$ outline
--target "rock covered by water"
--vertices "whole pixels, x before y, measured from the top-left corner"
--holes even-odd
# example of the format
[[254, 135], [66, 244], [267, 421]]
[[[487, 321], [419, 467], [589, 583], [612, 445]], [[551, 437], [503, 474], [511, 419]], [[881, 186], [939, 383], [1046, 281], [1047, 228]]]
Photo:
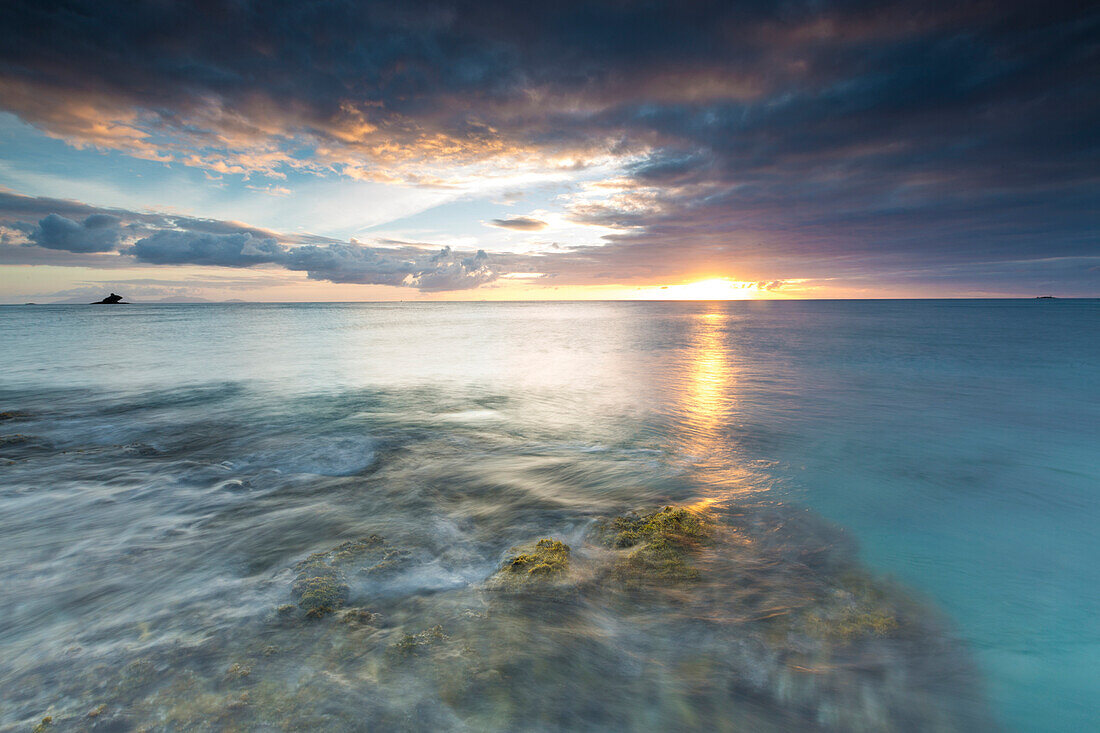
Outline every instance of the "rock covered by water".
[[[971, 668], [933, 611], [892, 585], [868, 575], [836, 532], [805, 513], [783, 508], [665, 506], [590, 521], [579, 542], [550, 534], [509, 549], [484, 580], [446, 591], [411, 595], [388, 592], [394, 579], [417, 568], [419, 553], [373, 534], [309, 555], [292, 567], [289, 602], [247, 634], [221, 639], [211, 638], [187, 655], [148, 657], [131, 662], [71, 705], [48, 711], [58, 725], [78, 729], [310, 729], [577, 730], [885, 731], [990, 729]], [[227, 648], [235, 662], [215, 668]]]

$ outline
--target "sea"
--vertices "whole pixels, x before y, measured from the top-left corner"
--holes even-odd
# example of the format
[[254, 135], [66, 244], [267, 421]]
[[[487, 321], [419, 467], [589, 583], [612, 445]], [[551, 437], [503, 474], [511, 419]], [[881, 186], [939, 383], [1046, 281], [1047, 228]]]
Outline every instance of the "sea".
[[1065, 732], [1100, 730], [1100, 299], [973, 300], [42, 305], [0, 309], [0, 730], [106, 730], [988, 730]]

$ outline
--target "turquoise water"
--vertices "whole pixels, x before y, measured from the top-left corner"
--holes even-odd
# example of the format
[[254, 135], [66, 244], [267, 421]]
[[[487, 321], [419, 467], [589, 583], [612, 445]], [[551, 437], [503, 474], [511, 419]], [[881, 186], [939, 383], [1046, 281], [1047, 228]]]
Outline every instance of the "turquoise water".
[[[287, 599], [296, 561], [381, 527], [418, 559], [417, 569], [370, 590], [393, 620], [371, 639], [426, 626], [491, 578], [510, 547], [546, 534], [584, 545], [593, 519], [656, 503], [741, 508], [766, 524], [771, 511], [807, 509], [833, 526], [872, 571], [894, 579], [945, 617], [935, 639], [974, 663], [972, 700], [1010, 731], [1080, 731], [1100, 725], [1100, 456], [1100, 300], [827, 302], [50, 306], [0, 308], [0, 409], [12, 414], [0, 424], [0, 581], [3, 585], [0, 730], [17, 729], [51, 711], [60, 723], [104, 694], [95, 679], [174, 655], [228, 664], [223, 652], [275, 637], [284, 649], [319, 631], [272, 631], [257, 619]], [[393, 703], [377, 716], [397, 716], [410, 728], [492, 725], [431, 689], [406, 705], [373, 661], [368, 681]], [[617, 729], [597, 711], [568, 720], [554, 710], [539, 713], [537, 729]], [[600, 603], [586, 601], [593, 626], [570, 626], [565, 647], [609, 622]], [[174, 680], [133, 693], [134, 706], [162, 704]], [[281, 671], [323, 665], [295, 646]], [[566, 650], [561, 664], [581, 668], [588, 657]], [[124, 716], [111, 719], [118, 730], [138, 722]], [[650, 720], [669, 720], [659, 704]]]

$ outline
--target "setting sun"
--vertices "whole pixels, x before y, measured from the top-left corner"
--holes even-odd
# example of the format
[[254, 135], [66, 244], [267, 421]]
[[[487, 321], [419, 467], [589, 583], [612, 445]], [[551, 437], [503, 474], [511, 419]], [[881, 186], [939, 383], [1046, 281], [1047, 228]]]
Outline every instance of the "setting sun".
[[639, 289], [639, 296], [647, 299], [690, 300], [738, 300], [751, 299], [758, 296], [762, 289], [758, 283], [734, 280], [730, 278], [714, 278], [691, 283]]

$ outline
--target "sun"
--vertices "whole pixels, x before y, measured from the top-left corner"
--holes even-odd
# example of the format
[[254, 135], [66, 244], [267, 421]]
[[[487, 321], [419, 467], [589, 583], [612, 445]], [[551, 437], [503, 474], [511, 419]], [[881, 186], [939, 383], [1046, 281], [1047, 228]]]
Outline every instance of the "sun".
[[638, 297], [647, 299], [674, 300], [745, 300], [755, 298], [760, 291], [757, 282], [738, 281], [727, 277], [721, 277], [683, 284], [658, 287], [640, 288]]

